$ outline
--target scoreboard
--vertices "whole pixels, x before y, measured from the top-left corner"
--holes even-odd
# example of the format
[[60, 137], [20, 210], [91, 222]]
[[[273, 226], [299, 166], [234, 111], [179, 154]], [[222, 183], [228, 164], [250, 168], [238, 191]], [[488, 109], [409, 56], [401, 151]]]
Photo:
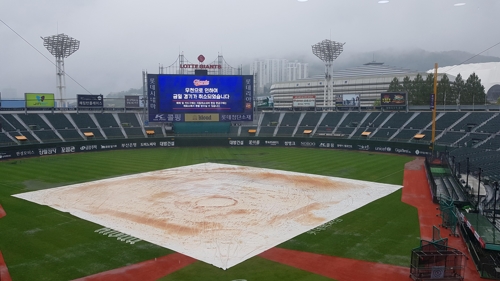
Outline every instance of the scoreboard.
[[208, 75], [204, 76], [192, 75], [147, 74], [149, 122], [200, 122], [207, 121], [216, 122], [249, 121], [253, 121], [253, 76], [249, 75]]

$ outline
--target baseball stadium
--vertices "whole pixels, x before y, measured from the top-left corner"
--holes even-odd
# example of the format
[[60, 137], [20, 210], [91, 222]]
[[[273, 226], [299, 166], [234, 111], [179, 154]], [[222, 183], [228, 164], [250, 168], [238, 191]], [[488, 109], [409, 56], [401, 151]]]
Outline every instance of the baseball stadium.
[[[175, 63], [180, 66], [175, 74], [143, 74], [144, 96], [125, 96], [122, 107], [107, 107], [103, 95], [78, 95], [76, 106], [63, 106], [63, 94], [27, 93], [22, 107], [10, 107], [4, 102], [0, 114], [0, 280], [283, 280], [475, 280], [500, 278], [500, 242], [496, 244], [498, 204], [500, 108], [483, 105], [438, 107], [439, 93], [435, 91], [430, 107], [411, 106], [409, 93], [381, 91], [376, 99], [372, 91], [366, 99], [361, 92], [358, 97], [364, 104], [356, 103], [352, 93], [339, 93], [325, 79], [323, 96], [304, 93], [287, 96], [289, 107], [258, 109], [255, 103], [253, 75], [223, 72], [222, 60], [205, 65], [201, 55], [196, 64], [183, 60]], [[342, 47], [327, 40], [321, 43]], [[365, 103], [377, 100], [379, 105]]]

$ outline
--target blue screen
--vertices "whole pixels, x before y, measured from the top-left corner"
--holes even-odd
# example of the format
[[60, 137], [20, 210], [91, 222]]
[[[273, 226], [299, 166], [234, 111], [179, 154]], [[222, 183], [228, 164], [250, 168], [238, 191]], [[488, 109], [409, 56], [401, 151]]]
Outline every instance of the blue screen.
[[243, 113], [245, 108], [243, 77], [239, 76], [210, 76], [180, 75], [158, 75], [159, 112], [166, 113]]

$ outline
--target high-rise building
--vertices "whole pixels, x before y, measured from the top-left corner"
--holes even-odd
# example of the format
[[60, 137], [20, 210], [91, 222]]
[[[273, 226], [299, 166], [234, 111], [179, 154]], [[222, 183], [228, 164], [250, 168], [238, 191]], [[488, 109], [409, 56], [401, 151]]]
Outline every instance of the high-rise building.
[[250, 73], [254, 75], [256, 82], [256, 91], [257, 95], [264, 94], [264, 88], [269, 88], [273, 83], [290, 81], [300, 79], [308, 78], [308, 64], [299, 62], [298, 61], [290, 62], [285, 59], [266, 59], [264, 60], [257, 60], [252, 63], [250, 67]]

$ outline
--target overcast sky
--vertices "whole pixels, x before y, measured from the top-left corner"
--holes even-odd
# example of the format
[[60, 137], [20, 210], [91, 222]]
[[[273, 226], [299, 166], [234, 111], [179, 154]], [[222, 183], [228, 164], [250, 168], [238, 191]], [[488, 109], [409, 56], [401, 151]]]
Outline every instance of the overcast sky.
[[[383, 49], [405, 50], [418, 47], [429, 51], [461, 50], [478, 53], [500, 42], [500, 32], [498, 18], [500, 11], [500, 0], [391, 0], [385, 4], [378, 4], [379, 0], [311, 0], [304, 2], [293, 0], [100, 0], [1, 0], [0, 8], [0, 27], [0, 89], [3, 93], [3, 100], [12, 96], [14, 88], [19, 99], [26, 92], [56, 93], [55, 59], [44, 47], [41, 37], [64, 33], [80, 41], [80, 49], [65, 60], [66, 72], [93, 94], [114, 92], [141, 87], [141, 70], [157, 74], [159, 62], [166, 67], [175, 61], [181, 50], [192, 63], [202, 53], [210, 63], [221, 52], [228, 63], [234, 66], [251, 63], [254, 59], [271, 58], [298, 58], [315, 59], [311, 52], [311, 45], [326, 39], [345, 42], [344, 56], [358, 52], [373, 52]], [[68, 77], [66, 81], [68, 97], [87, 92]], [[484, 53], [493, 56], [500, 56], [500, 45]], [[15, 33], [20, 35], [51, 61], [45, 58]], [[466, 2], [461, 6], [453, 5]]]

